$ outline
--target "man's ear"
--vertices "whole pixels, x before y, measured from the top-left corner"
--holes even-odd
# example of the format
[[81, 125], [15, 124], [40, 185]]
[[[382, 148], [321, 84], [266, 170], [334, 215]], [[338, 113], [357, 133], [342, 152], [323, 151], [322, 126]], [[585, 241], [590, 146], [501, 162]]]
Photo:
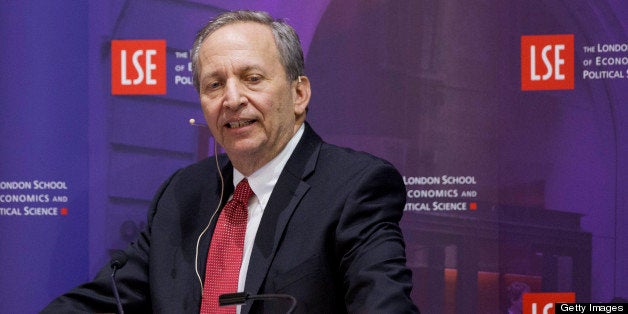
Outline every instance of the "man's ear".
[[307, 109], [311, 95], [311, 88], [309, 79], [305, 76], [299, 76], [298, 80], [294, 84], [294, 98], [295, 114], [298, 118], [304, 115]]

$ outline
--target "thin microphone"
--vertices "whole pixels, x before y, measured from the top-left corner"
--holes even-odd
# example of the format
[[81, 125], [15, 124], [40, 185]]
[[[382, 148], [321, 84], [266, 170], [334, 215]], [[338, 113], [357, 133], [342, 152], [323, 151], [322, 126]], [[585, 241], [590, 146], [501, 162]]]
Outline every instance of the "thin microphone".
[[193, 126], [202, 127], [208, 128], [208, 125], [206, 124], [200, 123], [196, 123], [196, 120], [194, 118], [190, 118], [192, 119], [189, 119], [189, 124]]
[[115, 278], [116, 271], [124, 267], [128, 260], [128, 256], [123, 250], [117, 250], [113, 252], [111, 260], [110, 265], [112, 269], [111, 280], [114, 294], [116, 301], [118, 312], [120, 314], [124, 313], [118, 291]]
[[234, 293], [223, 294], [219, 296], [219, 306], [239, 305], [244, 304], [248, 300], [270, 300], [287, 299], [291, 301], [291, 305], [286, 313], [291, 314], [294, 310], [296, 306], [297, 302], [296, 298], [290, 295], [284, 294], [268, 294], [250, 295], [246, 292], [240, 292]]

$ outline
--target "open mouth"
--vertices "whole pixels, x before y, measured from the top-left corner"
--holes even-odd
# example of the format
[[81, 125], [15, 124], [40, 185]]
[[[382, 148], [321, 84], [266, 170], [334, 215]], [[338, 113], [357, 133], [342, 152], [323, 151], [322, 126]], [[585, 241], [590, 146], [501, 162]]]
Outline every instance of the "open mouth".
[[238, 120], [240, 121], [235, 121], [227, 123], [225, 126], [232, 129], [244, 127], [252, 124], [257, 120]]

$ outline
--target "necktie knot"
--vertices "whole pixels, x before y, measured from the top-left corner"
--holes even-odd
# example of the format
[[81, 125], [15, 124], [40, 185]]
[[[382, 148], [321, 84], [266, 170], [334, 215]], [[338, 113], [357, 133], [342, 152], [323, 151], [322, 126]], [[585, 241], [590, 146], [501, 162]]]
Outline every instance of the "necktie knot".
[[248, 205], [248, 201], [250, 197], [254, 194], [249, 184], [248, 185], [248, 180], [245, 178], [238, 184], [233, 195], [233, 200], [239, 202], [239, 203]]

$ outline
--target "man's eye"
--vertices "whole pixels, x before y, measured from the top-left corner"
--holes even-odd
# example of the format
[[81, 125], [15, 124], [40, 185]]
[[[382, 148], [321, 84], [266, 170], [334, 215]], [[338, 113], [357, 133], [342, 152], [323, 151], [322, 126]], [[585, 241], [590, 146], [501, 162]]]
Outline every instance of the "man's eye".
[[261, 76], [255, 75], [250, 75], [252, 76], [248, 76], [247, 79], [248, 82], [255, 83], [261, 81]]
[[207, 88], [210, 90], [214, 90], [220, 87], [221, 87], [222, 84], [219, 82], [212, 82], [207, 85]]

